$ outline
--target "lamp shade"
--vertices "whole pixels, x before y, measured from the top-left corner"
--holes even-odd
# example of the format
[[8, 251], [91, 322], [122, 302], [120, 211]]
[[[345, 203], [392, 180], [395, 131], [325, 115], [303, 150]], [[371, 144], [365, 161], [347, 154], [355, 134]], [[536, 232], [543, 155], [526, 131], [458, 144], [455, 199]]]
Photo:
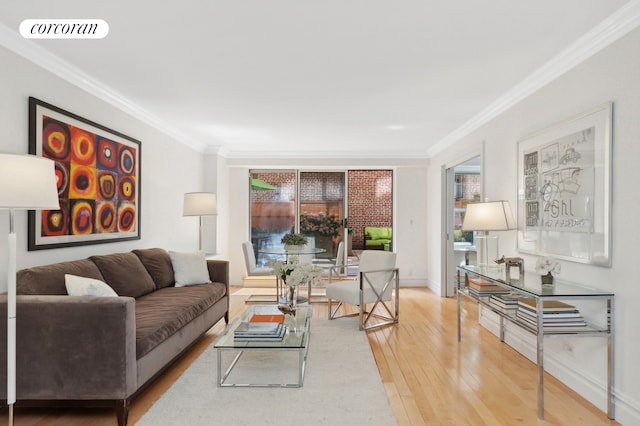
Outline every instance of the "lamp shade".
[[0, 209], [48, 209], [55, 210], [59, 209], [59, 204], [54, 161], [44, 158], [31, 155], [0, 154]]
[[462, 230], [477, 231], [494, 231], [515, 229], [516, 225], [512, 214], [509, 201], [493, 201], [477, 203], [472, 203], [467, 205], [466, 211], [462, 227]]
[[200, 216], [217, 215], [217, 199], [215, 193], [205, 192], [193, 192], [189, 193], [185, 193], [184, 197], [183, 216]]

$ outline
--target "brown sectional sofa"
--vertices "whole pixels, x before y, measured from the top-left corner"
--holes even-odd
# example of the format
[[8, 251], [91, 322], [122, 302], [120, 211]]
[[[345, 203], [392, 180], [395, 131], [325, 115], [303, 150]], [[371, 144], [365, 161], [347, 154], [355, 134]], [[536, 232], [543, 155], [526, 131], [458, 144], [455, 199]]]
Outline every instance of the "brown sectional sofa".
[[[126, 425], [130, 401], [149, 383], [220, 319], [229, 320], [229, 270], [227, 261], [207, 260], [210, 283], [175, 288], [173, 269], [169, 253], [163, 249], [152, 248], [30, 268], [17, 272], [17, 406], [61, 405], [98, 406], [115, 404], [119, 425]], [[120, 297], [68, 296], [65, 285], [65, 273], [105, 281]], [[0, 384], [6, 382], [6, 341], [6, 315], [0, 314]], [[0, 312], [6, 309], [6, 294], [0, 297]], [[0, 398], [6, 398], [6, 387], [0, 385]]]

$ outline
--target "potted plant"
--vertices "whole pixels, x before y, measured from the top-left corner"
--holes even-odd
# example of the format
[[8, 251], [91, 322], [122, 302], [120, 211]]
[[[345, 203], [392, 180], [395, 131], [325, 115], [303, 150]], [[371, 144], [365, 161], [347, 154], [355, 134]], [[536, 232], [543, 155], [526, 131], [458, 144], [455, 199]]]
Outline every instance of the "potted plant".
[[282, 237], [281, 241], [284, 245], [286, 251], [293, 251], [297, 250], [299, 251], [307, 244], [308, 240], [304, 235], [297, 233], [288, 233]]

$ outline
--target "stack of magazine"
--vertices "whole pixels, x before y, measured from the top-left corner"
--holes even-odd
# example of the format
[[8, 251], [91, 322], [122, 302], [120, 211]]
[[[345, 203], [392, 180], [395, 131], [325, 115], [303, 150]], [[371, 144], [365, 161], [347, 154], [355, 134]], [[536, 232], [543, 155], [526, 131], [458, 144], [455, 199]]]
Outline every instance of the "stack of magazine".
[[286, 327], [284, 324], [284, 314], [253, 314], [248, 320], [240, 323], [234, 331], [234, 341], [266, 342], [273, 341], [281, 341], [286, 333]]
[[[587, 325], [585, 320], [576, 307], [561, 301], [553, 300], [545, 300], [543, 303], [543, 323], [544, 331], [568, 332], [581, 330]], [[518, 302], [517, 318], [534, 328], [537, 328], [537, 314], [536, 301], [533, 299], [520, 299]]]
[[510, 293], [508, 294], [493, 294], [490, 296], [489, 303], [491, 307], [508, 315], [512, 316], [516, 315], [516, 313], [518, 306], [518, 302], [522, 296], [517, 294]]

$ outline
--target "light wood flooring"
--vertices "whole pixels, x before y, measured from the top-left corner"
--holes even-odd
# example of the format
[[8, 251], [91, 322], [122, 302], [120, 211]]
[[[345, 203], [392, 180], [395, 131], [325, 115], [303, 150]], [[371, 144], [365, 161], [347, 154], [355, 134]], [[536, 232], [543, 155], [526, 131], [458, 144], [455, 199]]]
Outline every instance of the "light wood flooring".
[[[400, 292], [400, 324], [367, 333], [394, 414], [399, 425], [618, 425], [608, 419], [605, 414], [549, 375], [545, 375], [545, 421], [537, 420], [536, 366], [493, 335], [477, 325], [477, 305], [469, 300], [464, 302], [463, 340], [458, 344], [456, 332], [456, 299], [444, 299], [424, 288], [402, 288]], [[66, 409], [62, 410], [15, 408], [15, 425], [99, 425], [116, 425], [115, 415], [112, 409]], [[222, 321], [215, 326], [187, 353], [132, 402], [129, 417], [132, 426], [210, 344], [225, 326]], [[231, 297], [231, 319], [239, 316], [246, 308], [246, 294]], [[313, 317], [327, 318], [326, 304], [314, 304]], [[0, 413], [0, 423], [7, 424], [7, 408]]]

